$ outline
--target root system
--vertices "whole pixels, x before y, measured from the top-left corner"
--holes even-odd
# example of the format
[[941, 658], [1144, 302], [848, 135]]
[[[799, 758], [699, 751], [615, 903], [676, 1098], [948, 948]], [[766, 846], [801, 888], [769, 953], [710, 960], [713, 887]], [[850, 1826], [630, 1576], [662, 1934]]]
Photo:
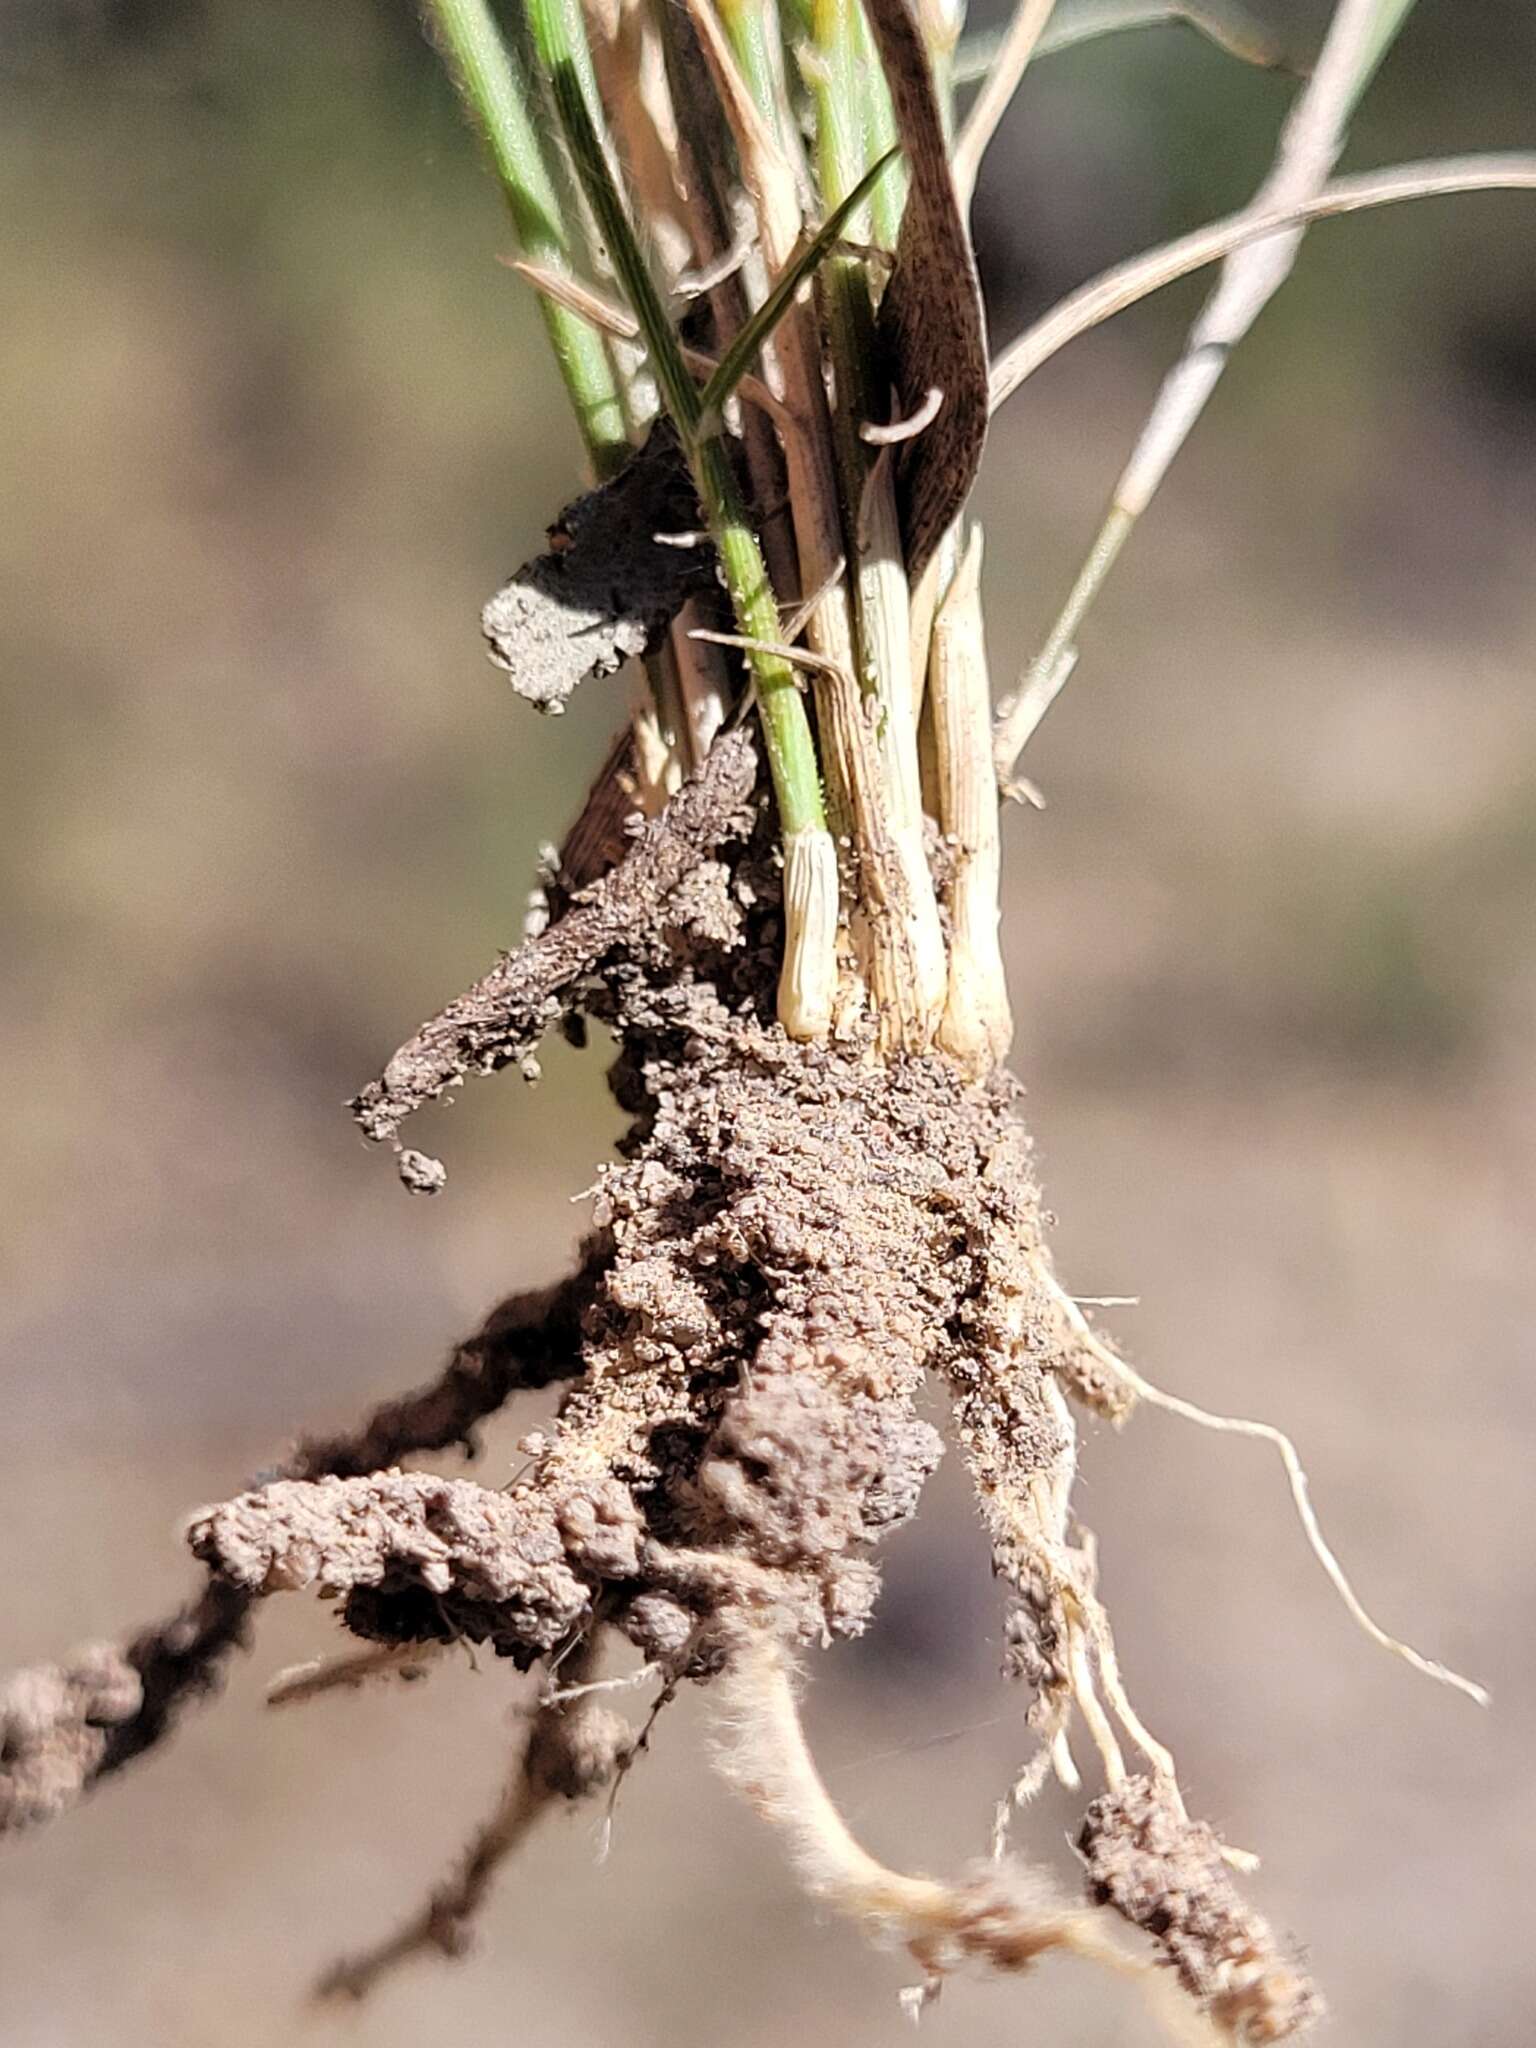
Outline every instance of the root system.
[[[348, 1652], [278, 1680], [274, 1704], [430, 1667], [444, 1646], [467, 1642], [538, 1676], [527, 1737], [465, 1858], [398, 1933], [333, 1969], [321, 1989], [358, 1997], [408, 1956], [457, 1952], [497, 1868], [551, 1806], [616, 1793], [668, 1699], [697, 1683], [720, 1704], [719, 1768], [781, 1835], [807, 1891], [911, 1955], [918, 2007], [963, 1965], [1021, 1972], [1052, 1952], [1089, 1959], [1180, 1997], [1189, 2026], [1240, 2043], [1288, 2039], [1322, 2010], [1302, 1963], [1237, 1893], [1238, 1856], [1186, 1812], [1171, 1753], [1133, 1706], [1098, 1589], [1094, 1541], [1074, 1515], [1078, 1410], [1123, 1423], [1139, 1398], [1279, 1450], [1311, 1545], [1361, 1627], [1432, 1676], [1482, 1695], [1372, 1622], [1321, 1535], [1294, 1447], [1270, 1426], [1210, 1415], [1161, 1392], [1118, 1357], [1054, 1274], [1018, 1086], [1004, 1066], [1012, 1028], [1001, 953], [998, 780], [1072, 668], [1076, 632], [1133, 514], [1122, 504], [994, 747], [980, 592], [982, 533], [965, 511], [993, 405], [1029, 370], [1016, 349], [992, 370], [966, 213], [980, 155], [1046, 25], [1050, 0], [1025, 0], [955, 142], [950, 10], [888, 0], [814, 9], [783, 48], [777, 9], [602, 7], [596, 65], [579, 8], [527, 0], [531, 90], [483, 0], [427, 0], [432, 26], [495, 161], [598, 482], [484, 611], [493, 656], [544, 710], [636, 658], [644, 688], [547, 885], [533, 935], [408, 1040], [351, 1107], [415, 1193], [438, 1194], [447, 1169], [400, 1135], [417, 1108], [508, 1064], [536, 1079], [542, 1038], [604, 1025], [618, 1048], [609, 1081], [630, 1126], [592, 1193], [590, 1234], [569, 1280], [501, 1304], [431, 1382], [338, 1437], [304, 1441], [279, 1468], [189, 1522], [203, 1589], [170, 1621], [15, 1678], [0, 1691], [0, 1832], [48, 1819], [167, 1733], [183, 1706], [213, 1691], [263, 1599], [308, 1590], [334, 1602]], [[927, 1386], [943, 1390], [1006, 1596], [1005, 1669], [1024, 1692], [1019, 1772], [998, 1803], [988, 1859], [948, 1882], [890, 1869], [857, 1843], [818, 1776], [796, 1705], [805, 1654], [870, 1626], [883, 1538], [912, 1517], [944, 1445], [918, 1404]], [[1076, 1900], [1008, 1847], [1018, 1815], [1051, 1774], [1079, 1789], [1073, 1741], [1094, 1757]], [[506, 1487], [412, 1468], [410, 1460], [462, 1449], [520, 1389], [560, 1387], [558, 1410]], [[1379, 10], [1346, 0], [1317, 82], [1336, 141]], [[1126, 301], [1118, 272], [1066, 305], [1066, 332]], [[537, 132], [540, 105], [558, 117], [572, 235]], [[676, 319], [650, 241], [667, 244], [687, 314]], [[583, 284], [581, 239], [624, 305]], [[638, 1727], [614, 1708], [641, 1684], [656, 1690]], [[1241, 215], [1239, 240], [1303, 216]], [[1051, 317], [1020, 346], [1036, 362], [1053, 346]], [[630, 1676], [597, 1675], [607, 1646], [637, 1663]]]
[[[336, 1599], [342, 1626], [374, 1651], [286, 1685], [285, 1698], [420, 1663], [431, 1648], [463, 1639], [548, 1674], [527, 1747], [465, 1861], [414, 1920], [371, 1955], [336, 1966], [325, 1988], [360, 1995], [392, 1964], [426, 1947], [454, 1953], [497, 1865], [551, 1802], [612, 1788], [638, 1746], [586, 1676], [598, 1641], [628, 1639], [665, 1698], [682, 1682], [713, 1684], [722, 1705], [722, 1769], [778, 1828], [811, 1891], [909, 1948], [926, 1998], [963, 1962], [1017, 1970], [1055, 1949], [1135, 1971], [1091, 1908], [1106, 1907], [1152, 1938], [1211, 2023], [1234, 2040], [1274, 2041], [1298, 2030], [1321, 2004], [1299, 1963], [1237, 1895], [1217, 1838], [1186, 1816], [1170, 1758], [1131, 1708], [1095, 1587], [1093, 1544], [1073, 1521], [1074, 1403], [1122, 1420], [1135, 1400], [1130, 1376], [1053, 1277], [1017, 1086], [997, 1069], [979, 1079], [942, 1050], [889, 1061], [861, 1041], [793, 1044], [772, 1017], [781, 905], [751, 740], [739, 731], [615, 868], [406, 1047], [356, 1105], [364, 1129], [394, 1146], [408, 1110], [474, 1070], [531, 1056], [540, 1027], [579, 1013], [609, 1025], [620, 1047], [610, 1080], [633, 1125], [594, 1191], [591, 1235], [571, 1281], [503, 1303], [426, 1389], [377, 1410], [355, 1434], [301, 1444], [279, 1474], [193, 1519], [188, 1542], [209, 1575], [200, 1599], [168, 1625], [13, 1680], [0, 1700], [0, 1822], [13, 1829], [50, 1816], [166, 1731], [181, 1703], [210, 1689], [263, 1597], [308, 1589]], [[1035, 1750], [1001, 1809], [991, 1862], [951, 1885], [889, 1872], [855, 1844], [816, 1775], [795, 1711], [794, 1662], [807, 1649], [862, 1632], [875, 1610], [879, 1540], [911, 1516], [943, 1446], [915, 1404], [927, 1379], [944, 1386], [1010, 1600], [1006, 1669], [1027, 1688]], [[1075, 1907], [1005, 1850], [1009, 1818], [1053, 1769], [1075, 1783], [1067, 1730], [1080, 1719], [1107, 1779], [1080, 1835], [1089, 1904]], [[507, 1490], [400, 1468], [403, 1457], [461, 1446], [517, 1389], [566, 1384], [555, 1425], [525, 1440], [529, 1465]]]

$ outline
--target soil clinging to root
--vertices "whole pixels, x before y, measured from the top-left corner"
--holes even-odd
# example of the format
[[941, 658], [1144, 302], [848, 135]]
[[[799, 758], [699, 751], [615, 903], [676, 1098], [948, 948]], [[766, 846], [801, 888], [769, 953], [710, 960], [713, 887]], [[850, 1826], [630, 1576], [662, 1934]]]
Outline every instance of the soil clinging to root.
[[[881, 1060], [867, 1041], [795, 1045], [771, 1018], [781, 940], [778, 874], [749, 738], [739, 731], [600, 881], [569, 886], [564, 913], [402, 1049], [356, 1107], [366, 1130], [396, 1148], [409, 1185], [435, 1188], [442, 1170], [402, 1148], [397, 1127], [410, 1110], [474, 1072], [529, 1058], [542, 1030], [579, 1012], [609, 1025], [620, 1048], [610, 1080], [633, 1125], [594, 1189], [592, 1227], [577, 1273], [562, 1287], [502, 1305], [431, 1386], [377, 1411], [354, 1435], [302, 1445], [277, 1476], [194, 1518], [188, 1540], [208, 1572], [205, 1654], [185, 1690], [206, 1689], [262, 1596], [310, 1588], [337, 1599], [343, 1626], [373, 1647], [339, 1668], [338, 1683], [381, 1668], [416, 1674], [433, 1646], [464, 1639], [547, 1674], [525, 1760], [462, 1867], [417, 1921], [328, 1980], [355, 1993], [417, 1947], [455, 1948], [491, 1871], [550, 1798], [612, 1790], [645, 1743], [592, 1720], [602, 1764], [561, 1774], [548, 1761], [583, 1744], [595, 1647], [627, 1638], [665, 1701], [682, 1681], [715, 1682], [731, 1731], [721, 1766], [787, 1837], [796, 1867], [816, 1895], [903, 1943], [922, 1968], [921, 1999], [969, 1960], [1016, 1971], [1056, 1947], [1142, 1973], [1101, 1931], [1100, 1904], [1155, 1938], [1185, 1987], [1229, 2038], [1277, 2040], [1311, 2017], [1316, 1997], [1232, 1890], [1213, 1837], [1186, 1820], [1170, 1760], [1129, 1706], [1095, 1588], [1092, 1548], [1073, 1522], [1074, 1401], [1119, 1419], [1132, 1394], [1052, 1275], [1017, 1085], [999, 1071], [979, 1081], [942, 1053]], [[877, 1542], [913, 1514], [942, 1444], [916, 1403], [929, 1375], [945, 1387], [1010, 1599], [1007, 1668], [1029, 1687], [1033, 1753], [1000, 1811], [993, 1862], [951, 1886], [885, 1869], [855, 1843], [816, 1774], [794, 1706], [800, 1654], [867, 1626], [878, 1594]], [[134, 1661], [98, 1646], [66, 1666], [16, 1679], [1, 1700], [0, 1819], [13, 1826], [59, 1810], [113, 1763], [112, 1746], [153, 1741], [179, 1704], [174, 1688], [150, 1704]], [[1084, 1827], [1089, 1906], [1074, 1905], [1006, 1854], [1007, 1820], [1051, 1771], [1077, 1782], [1066, 1732], [1079, 1714], [1109, 1783]], [[557, 1421], [523, 1440], [529, 1463], [506, 1489], [401, 1468], [404, 1457], [461, 1443], [521, 1385], [565, 1384]], [[1260, 1958], [1286, 1996], [1247, 1995]], [[1122, 1736], [1152, 1771], [1130, 1777]], [[293, 1699], [325, 1685], [303, 1673]]]
[[635, 929], [584, 997], [620, 1038], [615, 1090], [636, 1115], [621, 1161], [604, 1169], [595, 1191], [581, 1347], [584, 1369], [527, 1472], [507, 1494], [400, 1472], [273, 1485], [243, 1496], [193, 1525], [193, 1549], [223, 1577], [254, 1593], [312, 1584], [345, 1598], [348, 1624], [367, 1636], [469, 1635], [526, 1662], [548, 1654], [598, 1612], [657, 1660], [709, 1642], [713, 1620], [740, 1611], [797, 1645], [855, 1633], [868, 1621], [877, 1585], [868, 1546], [911, 1514], [942, 1447], [914, 1404], [930, 1371], [970, 1389], [977, 1344], [1010, 1345], [1013, 1433], [1048, 1463], [1067, 1449], [1042, 1392], [1048, 1363], [1028, 1346], [1050, 1318], [1038, 1283], [1039, 1205], [1010, 1081], [972, 1082], [943, 1055], [884, 1064], [864, 1049], [796, 1046], [762, 1013], [772, 994], [772, 875], [751, 859], [698, 862], [668, 894], [663, 934]]

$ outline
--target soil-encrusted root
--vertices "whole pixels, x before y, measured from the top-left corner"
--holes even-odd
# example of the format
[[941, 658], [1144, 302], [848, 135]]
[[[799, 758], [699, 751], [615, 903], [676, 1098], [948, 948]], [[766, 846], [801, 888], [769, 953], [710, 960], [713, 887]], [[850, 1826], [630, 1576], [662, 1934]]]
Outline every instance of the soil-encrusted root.
[[1155, 1938], [1187, 1991], [1217, 2023], [1245, 2044], [1286, 2040], [1322, 2015], [1323, 2001], [1299, 1961], [1280, 1946], [1269, 1926], [1239, 1897], [1219, 1838], [1207, 1824], [1189, 1821], [1165, 1784], [1139, 1776], [1091, 1802], [1078, 1840], [1091, 1896]]
[[170, 1727], [183, 1703], [217, 1689], [225, 1660], [245, 1639], [249, 1600], [237, 1587], [215, 1579], [185, 1608], [120, 1645], [103, 1641], [84, 1646], [60, 1664], [37, 1666], [17, 1672], [0, 1687], [0, 1835], [25, 1829], [67, 1810], [89, 1786], [153, 1746]]
[[500, 1868], [539, 1819], [558, 1803], [574, 1804], [615, 1785], [635, 1749], [635, 1737], [626, 1720], [596, 1703], [580, 1682], [595, 1637], [588, 1636], [565, 1665], [566, 1686], [559, 1697], [548, 1697], [535, 1708], [525, 1743], [519, 1745], [494, 1809], [473, 1837], [451, 1875], [434, 1889], [421, 1909], [374, 1947], [334, 1963], [314, 1988], [317, 1998], [362, 2000], [381, 1978], [415, 1955], [433, 1952], [452, 1958], [465, 1954], [472, 1937], [472, 1923]]
[[[620, 1034], [616, 1090], [637, 1117], [620, 1159], [599, 1177], [579, 1321], [581, 1364], [552, 1427], [525, 1441], [531, 1463], [507, 1491], [401, 1470], [269, 1485], [197, 1518], [190, 1541], [218, 1578], [251, 1595], [311, 1587], [340, 1598], [345, 1626], [377, 1643], [482, 1641], [521, 1666], [554, 1661], [601, 1626], [629, 1639], [668, 1688], [685, 1678], [715, 1684], [736, 1732], [727, 1771], [790, 1836], [798, 1869], [813, 1890], [910, 1949], [928, 1995], [963, 1962], [1017, 1970], [1051, 1948], [1133, 1968], [1087, 1909], [1062, 1902], [1040, 1876], [1002, 1857], [950, 1886], [886, 1871], [853, 1844], [817, 1781], [795, 1719], [791, 1667], [799, 1651], [864, 1629], [879, 1589], [872, 1547], [912, 1514], [941, 1445], [914, 1405], [926, 1375], [946, 1382], [1002, 1570], [1016, 1593], [1009, 1668], [1031, 1684], [1042, 1753], [1062, 1766], [1069, 1715], [1081, 1713], [1116, 1793], [1129, 1779], [1114, 1723], [1147, 1755], [1171, 1811], [1182, 1814], [1167, 1752], [1143, 1729], [1123, 1691], [1094, 1581], [1092, 1547], [1070, 1520], [1077, 1447], [1066, 1392], [1114, 1410], [1052, 1283], [1017, 1088], [1000, 1075], [978, 1081], [942, 1052], [886, 1063], [864, 1048], [793, 1045], [755, 1002], [751, 877], [694, 876], [690, 916], [729, 941], [715, 973], [650, 972], [643, 958], [603, 977], [592, 1005]], [[456, 1880], [382, 1959], [453, 1940], [483, 1878], [541, 1804], [518, 1775]], [[375, 1958], [335, 1981], [361, 1991], [384, 1965]]]
[[908, 1997], [916, 2008], [936, 1997], [946, 1977], [964, 1965], [977, 1963], [1009, 1973], [1025, 1970], [1042, 1955], [1057, 1949], [1130, 1973], [1138, 1967], [1112, 1944], [1093, 1915], [1062, 1900], [1043, 1873], [1013, 1861], [984, 1864], [957, 1882], [945, 1883], [897, 1871], [879, 1862], [856, 1841], [815, 1768], [796, 1706], [793, 1667], [782, 1646], [761, 1632], [744, 1630], [733, 1635], [719, 1688], [723, 1736], [717, 1757], [722, 1772], [768, 1822], [785, 1834], [797, 1872], [812, 1895], [860, 1924], [874, 1937], [900, 1943], [920, 1966], [923, 1981]]
[[[148, 1625], [122, 1642], [86, 1644], [62, 1662], [18, 1670], [0, 1688], [0, 1837], [62, 1815], [99, 1782], [157, 1745], [173, 1729], [184, 1707], [219, 1692], [228, 1659], [247, 1642], [255, 1591], [232, 1574], [217, 1574], [196, 1598], [164, 1620]], [[568, 1281], [505, 1299], [451, 1354], [440, 1376], [413, 1392], [378, 1407], [352, 1432], [301, 1441], [279, 1470], [285, 1479], [369, 1474], [415, 1452], [457, 1447], [474, 1452], [476, 1429], [521, 1386], [544, 1387], [578, 1370], [579, 1319], [605, 1248], [593, 1241]]]
[[[348, 1627], [377, 1641], [470, 1637], [524, 1663], [549, 1655], [588, 1623], [597, 1607], [649, 1657], [665, 1663], [719, 1615], [747, 1613], [785, 1641], [811, 1643], [859, 1631], [877, 1592], [869, 1545], [910, 1516], [941, 1445], [913, 1405], [926, 1372], [949, 1366], [985, 1320], [1010, 1325], [1004, 1293], [1024, 1283], [1035, 1208], [1006, 1083], [979, 1087], [942, 1057], [885, 1066], [853, 1053], [793, 1046], [775, 1026], [732, 1014], [706, 983], [680, 993], [639, 984], [624, 992], [631, 1072], [648, 1106], [621, 1162], [604, 1173], [595, 1196], [597, 1258], [580, 1318], [584, 1367], [526, 1472], [507, 1492], [401, 1471], [272, 1483], [195, 1519], [193, 1550], [222, 1579], [251, 1595], [310, 1587], [341, 1598]], [[639, 1009], [654, 1021], [646, 1040], [633, 1027]]]
[[[189, 1538], [211, 1579], [193, 1615], [140, 1640], [146, 1657], [97, 1652], [0, 1697], [0, 1827], [59, 1810], [106, 1768], [157, 1737], [182, 1697], [210, 1684], [258, 1599], [307, 1586], [339, 1599], [342, 1624], [373, 1648], [278, 1692], [306, 1697], [371, 1673], [426, 1669], [429, 1648], [465, 1639], [548, 1673], [529, 1751], [462, 1866], [398, 1938], [334, 1975], [333, 1987], [361, 1992], [392, 1962], [425, 1946], [454, 1952], [496, 1866], [553, 1795], [611, 1791], [643, 1744], [591, 1706], [584, 1668], [598, 1634], [628, 1639], [666, 1702], [684, 1680], [714, 1684], [734, 1730], [725, 1769], [785, 1834], [810, 1889], [909, 1948], [928, 1996], [962, 1962], [1016, 1970], [1054, 1948], [1183, 1986], [1227, 2039], [1275, 2041], [1304, 2028], [1320, 2004], [1305, 1975], [1234, 1893], [1221, 1845], [1185, 1814], [1170, 1754], [1135, 1714], [1097, 1589], [1094, 1545], [1071, 1511], [1078, 1450], [1072, 1404], [1120, 1421], [1138, 1396], [1190, 1413], [1120, 1362], [1053, 1275], [1017, 1086], [1000, 1071], [980, 1076], [944, 1051], [879, 1058], [875, 1033], [822, 1045], [793, 1044], [772, 1018], [781, 935], [779, 876], [749, 740], [730, 733], [675, 802], [550, 927], [415, 1037], [356, 1106], [366, 1130], [400, 1151], [399, 1121], [469, 1073], [528, 1058], [543, 1028], [589, 1016], [611, 1028], [620, 1046], [611, 1085], [633, 1126], [594, 1190], [593, 1229], [575, 1277], [555, 1291], [502, 1305], [428, 1388], [382, 1408], [352, 1435], [306, 1443], [273, 1480], [195, 1518]], [[874, 1546], [912, 1515], [942, 1446], [916, 1405], [928, 1377], [943, 1383], [1011, 1603], [1005, 1668], [1029, 1687], [1035, 1748], [999, 1811], [991, 1865], [948, 1885], [887, 1870], [855, 1844], [817, 1778], [797, 1720], [792, 1672], [803, 1650], [864, 1629], [879, 1591]], [[1091, 1899], [1162, 1944], [1171, 1973], [1128, 1962], [1095, 1918], [1006, 1857], [1008, 1822], [1051, 1772], [1077, 1785], [1070, 1730], [1081, 1723], [1107, 1784], [1080, 1837]], [[522, 1440], [529, 1462], [506, 1489], [400, 1468], [411, 1453], [464, 1445], [519, 1385], [564, 1387], [555, 1424]], [[1307, 1531], [1352, 1601], [1312, 1518]]]

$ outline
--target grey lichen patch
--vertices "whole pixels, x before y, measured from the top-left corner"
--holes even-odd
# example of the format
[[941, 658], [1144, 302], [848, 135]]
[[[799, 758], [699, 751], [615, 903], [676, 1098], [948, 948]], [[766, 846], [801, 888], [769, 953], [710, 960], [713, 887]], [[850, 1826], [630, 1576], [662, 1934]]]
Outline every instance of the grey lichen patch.
[[674, 432], [658, 423], [646, 443], [615, 478], [569, 504], [549, 531], [549, 549], [517, 570], [483, 608], [482, 622], [493, 660], [510, 674], [514, 689], [543, 712], [560, 712], [579, 684], [615, 674], [625, 660], [652, 650], [688, 599], [715, 587], [715, 553], [707, 538], [693, 538], [703, 523], [689, 472]]

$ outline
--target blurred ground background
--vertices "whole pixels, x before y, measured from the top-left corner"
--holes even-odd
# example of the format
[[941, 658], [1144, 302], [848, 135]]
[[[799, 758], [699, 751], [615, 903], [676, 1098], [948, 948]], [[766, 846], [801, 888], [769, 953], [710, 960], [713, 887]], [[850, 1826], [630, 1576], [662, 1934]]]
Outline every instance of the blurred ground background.
[[[499, 1291], [557, 1270], [615, 1119], [595, 1056], [552, 1055], [543, 1087], [481, 1083], [423, 1138], [453, 1169], [439, 1202], [409, 1202], [339, 1106], [403, 1032], [515, 937], [536, 845], [559, 834], [613, 714], [594, 692], [563, 722], [537, 723], [481, 658], [476, 610], [570, 487], [575, 443], [521, 288], [492, 261], [505, 227], [403, 4], [10, 4], [0, 8], [0, 902], [7, 1171], [0, 1178], [0, 1667], [152, 1615], [188, 1584], [177, 1520], [314, 1427], [421, 1376]], [[1324, 228], [1228, 382], [1097, 613], [1076, 679], [1029, 757], [1050, 809], [1010, 818], [1008, 904], [1020, 1051], [1069, 1283], [1143, 1298], [1114, 1323], [1148, 1372], [1202, 1401], [1274, 1417], [1302, 1439], [1329, 1529], [1383, 1618], [1494, 1686], [1488, 1717], [1375, 1653], [1349, 1627], [1304, 1548], [1269, 1452], [1152, 1417], [1087, 1442], [1082, 1488], [1132, 1684], [1204, 1814], [1268, 1856], [1259, 1895], [1309, 1942], [1343, 2042], [1511, 2045], [1530, 2038], [1532, 1350], [1536, 1319], [1536, 692], [1536, 208], [1516, 195], [1450, 201]], [[497, 1668], [267, 1717], [263, 1676], [332, 1639], [323, 1612], [276, 1602], [224, 1702], [76, 1815], [0, 1859], [0, 2037], [12, 2048], [235, 2048], [264, 2043], [894, 2043], [903, 1968], [807, 1911], [771, 1844], [706, 1774], [693, 1704], [665, 1717], [600, 1870], [586, 1823], [551, 1827], [499, 1889], [474, 1960], [412, 1969], [357, 2015], [302, 2010], [312, 1972], [415, 1902], [492, 1795], [517, 1682]], [[1056, 58], [1033, 75], [985, 183], [985, 252], [999, 336], [1100, 264], [1245, 197], [1266, 158], [1287, 90], [1170, 29]], [[877, 1847], [932, 1868], [976, 1854], [1019, 1743], [1020, 1701], [997, 1683], [998, 1603], [957, 1474], [947, 1472], [892, 1550], [882, 1628], [818, 1667], [809, 1716], [836, 1791]], [[1078, 345], [1011, 405], [982, 490], [998, 675], [1038, 645], [1199, 284]], [[1351, 161], [1531, 142], [1536, 23], [1525, 0], [1425, 0], [1357, 127]], [[956, 1983], [924, 2027], [931, 2042], [1101, 2048], [1153, 2038], [1125, 1991], [1056, 1964], [1031, 1985]], [[1024, 1839], [1064, 1870], [1071, 1805], [1049, 1796]], [[1269, 6], [1302, 48], [1320, 11]]]

